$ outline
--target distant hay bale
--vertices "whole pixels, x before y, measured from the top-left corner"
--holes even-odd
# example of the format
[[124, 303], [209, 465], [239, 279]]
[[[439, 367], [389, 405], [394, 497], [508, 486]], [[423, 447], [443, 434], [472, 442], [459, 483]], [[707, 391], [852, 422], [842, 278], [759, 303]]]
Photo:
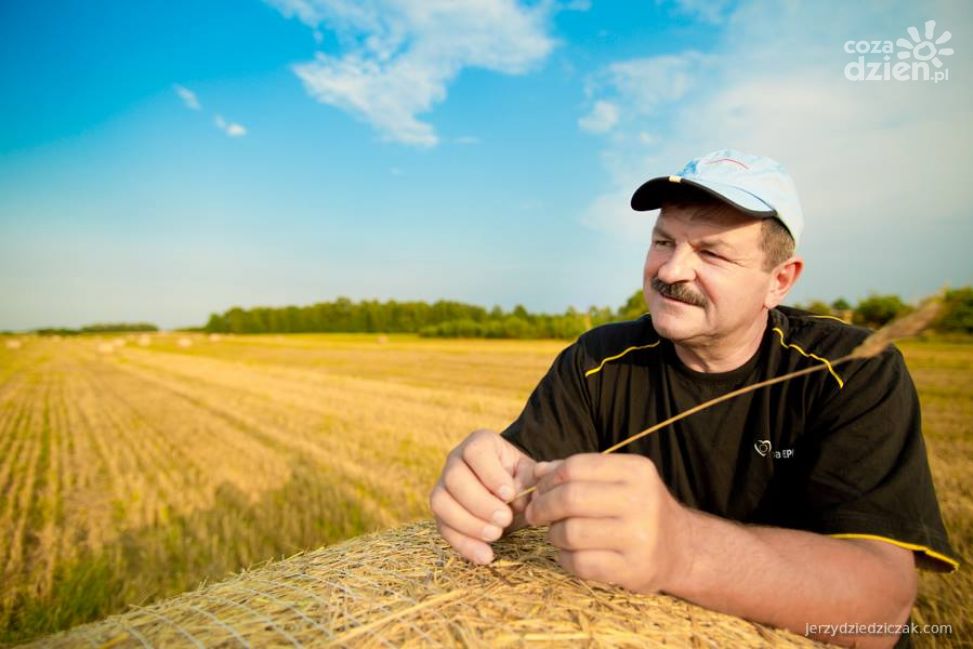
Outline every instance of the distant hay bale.
[[110, 342], [99, 342], [97, 345], [97, 352], [104, 354], [110, 354], [114, 352], [115, 346]]
[[6, 348], [12, 350], [16, 350], [22, 348], [22, 341], [15, 339], [10, 339], [6, 341]]
[[208, 337], [209, 341], [214, 342], [219, 342], [223, 339], [222, 338], [221, 334], [215, 333], [211, 333]]
[[389, 339], [387, 335], [383, 334], [382, 334], [378, 336], [377, 341], [380, 344], [384, 344], [388, 343]]
[[180, 337], [177, 342], [177, 345], [181, 348], [187, 348], [191, 347], [193, 343], [191, 339], [187, 337]]
[[138, 345], [144, 347], [151, 345], [151, 338], [148, 334], [143, 334], [138, 337], [137, 342]]
[[525, 646], [692, 647], [822, 646], [803, 637], [706, 610], [669, 596], [637, 596], [619, 588], [583, 581], [564, 572], [556, 563], [554, 549], [546, 542], [543, 529], [525, 529], [495, 544], [497, 559], [489, 566], [470, 565], [445, 544], [430, 521], [365, 536], [242, 573], [223, 582], [37, 641], [36, 647], [229, 647], [233, 646], [354, 647], [431, 647], [440, 646], [515, 647]]

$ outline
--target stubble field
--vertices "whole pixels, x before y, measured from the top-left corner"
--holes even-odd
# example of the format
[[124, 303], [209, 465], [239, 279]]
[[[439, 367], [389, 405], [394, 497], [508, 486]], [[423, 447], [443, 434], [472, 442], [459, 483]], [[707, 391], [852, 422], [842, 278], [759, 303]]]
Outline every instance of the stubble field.
[[[15, 642], [174, 594], [246, 567], [370, 531], [428, 517], [426, 498], [448, 451], [474, 427], [501, 429], [519, 412], [529, 392], [565, 343], [560, 341], [440, 341], [407, 336], [319, 335], [212, 337], [168, 335], [65, 339], [0, 338], [0, 643]], [[973, 464], [973, 345], [913, 342], [902, 346], [920, 392], [931, 464], [954, 548], [967, 558], [973, 538], [973, 489], [967, 475]], [[936, 644], [960, 646], [973, 637], [965, 611], [973, 597], [973, 581], [965, 567], [953, 575], [923, 574], [916, 622], [953, 625], [953, 633], [935, 638]]]

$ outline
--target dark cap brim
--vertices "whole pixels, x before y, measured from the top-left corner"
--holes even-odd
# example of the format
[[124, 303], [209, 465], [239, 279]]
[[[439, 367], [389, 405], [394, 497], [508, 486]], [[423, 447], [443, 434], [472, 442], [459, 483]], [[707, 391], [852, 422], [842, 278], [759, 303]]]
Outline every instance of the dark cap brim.
[[748, 215], [765, 218], [777, 216], [776, 210], [770, 209], [758, 210], [751, 207], [742, 205], [716, 190], [706, 185], [678, 176], [664, 176], [651, 179], [639, 187], [634, 193], [631, 199], [631, 206], [634, 211], [647, 211], [661, 208], [664, 202], [679, 202], [698, 198], [700, 194], [717, 199]]

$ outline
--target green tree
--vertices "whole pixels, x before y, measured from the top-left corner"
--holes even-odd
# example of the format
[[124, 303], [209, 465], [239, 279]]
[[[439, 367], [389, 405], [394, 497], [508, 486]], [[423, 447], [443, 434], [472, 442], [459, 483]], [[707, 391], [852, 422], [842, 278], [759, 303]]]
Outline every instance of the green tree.
[[943, 312], [936, 324], [936, 329], [947, 332], [973, 333], [973, 287], [965, 287], [946, 291], [944, 298]]
[[627, 301], [618, 309], [617, 316], [619, 320], [633, 320], [648, 312], [643, 291], [639, 289], [629, 297]]
[[853, 321], [854, 323], [871, 327], [880, 327], [911, 310], [897, 295], [883, 295], [873, 294], [858, 302], [854, 312]]
[[204, 331], [211, 333], [225, 333], [229, 332], [228, 324], [226, 318], [222, 315], [215, 313], [211, 314], [207, 323], [204, 328]]
[[80, 332], [87, 333], [113, 333], [136, 332], [153, 332], [158, 331], [158, 327], [154, 324], [141, 322], [143, 323], [99, 323], [83, 326]]

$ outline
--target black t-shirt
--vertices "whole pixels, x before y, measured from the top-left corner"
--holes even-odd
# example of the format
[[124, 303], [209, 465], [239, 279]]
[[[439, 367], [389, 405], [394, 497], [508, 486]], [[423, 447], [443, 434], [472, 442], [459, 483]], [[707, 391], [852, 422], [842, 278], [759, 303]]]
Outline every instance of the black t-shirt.
[[948, 572], [959, 567], [944, 530], [921, 432], [919, 400], [901, 355], [893, 346], [874, 358], [832, 366], [829, 361], [850, 353], [870, 332], [835, 320], [783, 307], [771, 310], [761, 346], [746, 364], [730, 372], [704, 373], [691, 370], [680, 361], [671, 342], [658, 336], [649, 317], [594, 328], [562, 351], [530, 397], [522, 414], [501, 435], [536, 460], [561, 459], [577, 453], [600, 451], [686, 409], [740, 387], [817, 364], [826, 365], [823, 370], [751, 392], [703, 410], [617, 450], [651, 457], [672, 494], [685, 505], [736, 521], [811, 531], [838, 537], [882, 540], [915, 551], [919, 566]]

